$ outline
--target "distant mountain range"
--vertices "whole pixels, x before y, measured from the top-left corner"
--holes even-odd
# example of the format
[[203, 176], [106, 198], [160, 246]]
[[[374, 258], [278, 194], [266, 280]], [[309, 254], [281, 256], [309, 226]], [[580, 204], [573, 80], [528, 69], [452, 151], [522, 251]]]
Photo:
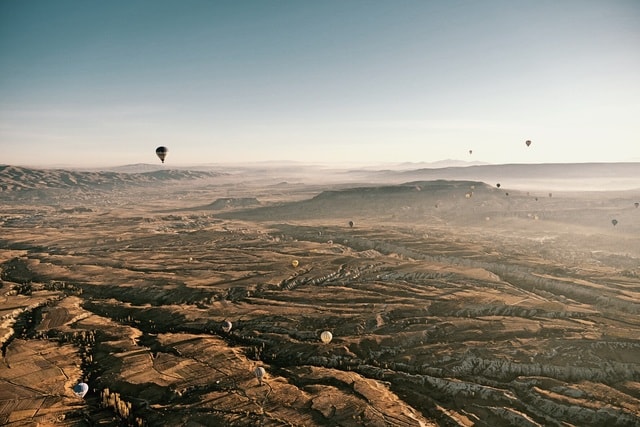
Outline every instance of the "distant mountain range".
[[307, 165], [300, 163], [272, 164], [266, 163], [239, 165], [207, 165], [169, 169], [163, 166], [146, 164], [125, 165], [104, 170], [39, 169], [4, 165], [0, 165], [0, 192], [7, 192], [34, 189], [95, 188], [106, 189], [127, 186], [141, 186], [168, 181], [182, 181], [224, 176], [236, 176], [241, 180], [252, 179], [266, 182], [263, 177], [288, 179], [292, 176], [307, 183], [332, 181], [348, 183], [395, 184], [417, 181], [440, 180], [467, 180], [484, 182], [492, 186], [500, 183], [503, 188], [595, 191], [614, 190], [640, 190], [640, 162], [616, 163], [522, 164], [470, 164], [462, 161], [464, 166], [437, 167], [454, 161], [447, 161], [432, 163], [406, 163], [354, 168], [331, 166]]
[[464, 167], [428, 168], [399, 171], [381, 171], [377, 173], [380, 179], [391, 179], [403, 181], [439, 179], [468, 180], [481, 181], [492, 184], [500, 183], [505, 187], [528, 189], [538, 188], [574, 190], [588, 191], [619, 190], [640, 189], [640, 162], [628, 163], [567, 163], [521, 164], [479, 165]]
[[220, 172], [208, 171], [176, 170], [172, 169], [158, 170], [152, 170], [140, 173], [132, 173], [101, 171], [84, 171], [57, 169], [37, 169], [14, 166], [0, 165], [0, 192], [5, 192], [40, 189], [58, 189], [71, 188], [78, 189], [95, 188], [108, 189], [126, 186], [145, 185], [167, 181], [188, 180], [220, 176]]

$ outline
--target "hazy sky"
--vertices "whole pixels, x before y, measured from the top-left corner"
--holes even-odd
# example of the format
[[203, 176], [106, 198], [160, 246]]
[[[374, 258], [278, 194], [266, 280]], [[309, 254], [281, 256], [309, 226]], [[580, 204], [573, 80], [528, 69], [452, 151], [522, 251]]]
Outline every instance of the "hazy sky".
[[[19, 165], [69, 165], [88, 166], [159, 162], [154, 152], [157, 145], [169, 146], [168, 165], [205, 163], [284, 160], [312, 162], [431, 162], [446, 158], [497, 163], [640, 161], [640, 0], [533, 0], [529, 1], [297, 0], [224, 1], [170, 0], [0, 0], [0, 163]], [[525, 139], [534, 141], [527, 149]]]

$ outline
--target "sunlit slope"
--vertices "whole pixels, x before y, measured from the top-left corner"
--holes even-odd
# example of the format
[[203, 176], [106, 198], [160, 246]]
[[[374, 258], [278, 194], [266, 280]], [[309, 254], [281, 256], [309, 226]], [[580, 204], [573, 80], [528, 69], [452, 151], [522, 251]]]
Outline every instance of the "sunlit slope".
[[235, 211], [231, 213], [219, 213], [221, 217], [253, 220], [290, 221], [320, 219], [358, 224], [362, 221], [401, 223], [418, 226], [448, 224], [460, 226], [476, 226], [489, 229], [509, 222], [512, 226], [543, 234], [547, 231], [555, 233], [572, 232], [584, 235], [602, 234], [623, 240], [640, 236], [640, 208], [635, 207], [640, 195], [637, 191], [603, 192], [550, 192], [513, 190], [503, 184], [499, 187], [482, 182], [437, 180], [433, 181], [419, 181], [398, 185], [349, 188], [341, 190], [325, 191], [308, 200], [271, 206]]

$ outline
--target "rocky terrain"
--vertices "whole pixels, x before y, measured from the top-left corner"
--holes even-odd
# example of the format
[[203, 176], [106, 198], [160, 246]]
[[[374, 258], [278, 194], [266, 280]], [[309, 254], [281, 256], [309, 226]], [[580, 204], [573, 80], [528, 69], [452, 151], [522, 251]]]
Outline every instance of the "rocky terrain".
[[[640, 190], [583, 192], [516, 189], [475, 180], [419, 180], [396, 183], [324, 184], [319, 181], [291, 182], [289, 176], [262, 180], [217, 174], [184, 174], [173, 184], [124, 175], [104, 178], [131, 182], [129, 186], [93, 185], [93, 177], [76, 185], [32, 188], [33, 175], [24, 169], [29, 178], [2, 178], [0, 221], [0, 331], [3, 361], [0, 367], [0, 424], [12, 426], [158, 425], [314, 426], [640, 426], [640, 217]], [[47, 183], [81, 178], [64, 171], [40, 171], [37, 180]], [[75, 396], [71, 388], [82, 380], [91, 387], [84, 399]], [[332, 332], [332, 342], [321, 342], [322, 331]], [[259, 381], [253, 372], [262, 366], [267, 374]]]

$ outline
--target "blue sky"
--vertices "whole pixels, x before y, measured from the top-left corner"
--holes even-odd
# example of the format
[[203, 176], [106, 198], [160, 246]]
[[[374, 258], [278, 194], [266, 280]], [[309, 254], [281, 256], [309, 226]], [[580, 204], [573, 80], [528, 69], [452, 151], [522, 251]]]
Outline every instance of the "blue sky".
[[0, 15], [0, 163], [39, 166], [53, 165], [96, 166], [157, 162], [154, 151], [158, 145], [169, 146], [168, 164], [181, 165], [204, 163], [286, 160], [309, 162], [428, 162], [446, 159], [506, 163], [613, 161], [640, 161], [640, 1], [569, 0], [501, 1], [263, 0], [257, 1], [135, 0], [1, 0]]

